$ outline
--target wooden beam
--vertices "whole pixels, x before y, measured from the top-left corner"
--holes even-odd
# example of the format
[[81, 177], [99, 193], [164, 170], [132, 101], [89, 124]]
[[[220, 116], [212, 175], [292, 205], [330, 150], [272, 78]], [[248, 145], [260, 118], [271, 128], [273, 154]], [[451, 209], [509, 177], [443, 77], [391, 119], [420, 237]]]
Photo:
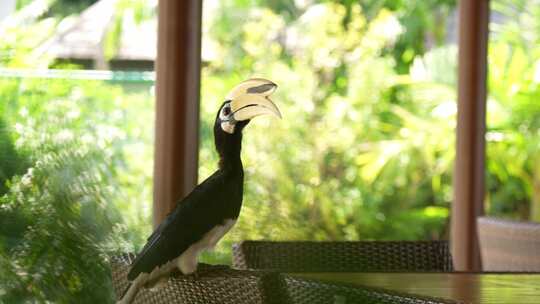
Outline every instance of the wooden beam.
[[158, 47], [156, 65], [156, 111], [154, 165], [154, 189], [153, 222], [155, 228], [174, 207], [176, 202], [185, 196], [195, 187], [197, 182], [198, 156], [200, 70], [202, 1], [159, 0], [158, 9]]
[[454, 199], [452, 207], [451, 230], [451, 245], [455, 269], [459, 271], [481, 271], [480, 259], [476, 229], [476, 216], [483, 214], [485, 157], [485, 122], [486, 100], [487, 48], [488, 39], [489, 0], [459, 0], [459, 48], [458, 81], [458, 109], [455, 172], [454, 173]]

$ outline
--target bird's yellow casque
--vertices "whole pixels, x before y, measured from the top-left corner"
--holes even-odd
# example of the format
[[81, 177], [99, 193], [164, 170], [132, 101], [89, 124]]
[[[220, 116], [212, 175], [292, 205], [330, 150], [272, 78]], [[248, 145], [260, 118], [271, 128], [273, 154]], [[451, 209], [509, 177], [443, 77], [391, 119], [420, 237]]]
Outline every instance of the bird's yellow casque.
[[231, 113], [228, 121], [224, 121], [222, 124], [222, 128], [226, 133], [234, 133], [234, 121], [242, 121], [254, 118], [254, 117], [267, 114], [281, 118], [281, 114], [279, 110], [269, 97], [277, 88], [276, 84], [269, 80], [258, 78], [254, 78], [242, 82], [233, 88], [226, 96], [226, 100], [230, 100]]

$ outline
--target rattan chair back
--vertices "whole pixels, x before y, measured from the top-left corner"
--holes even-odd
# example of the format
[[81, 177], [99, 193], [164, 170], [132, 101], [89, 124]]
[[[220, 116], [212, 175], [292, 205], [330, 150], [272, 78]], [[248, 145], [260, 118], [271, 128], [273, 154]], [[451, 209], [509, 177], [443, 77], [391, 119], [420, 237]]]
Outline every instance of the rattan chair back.
[[[258, 271], [243, 271], [231, 269], [227, 266], [213, 266], [205, 270], [204, 264], [198, 267], [205, 273], [198, 278], [190, 276], [184, 276], [178, 273], [172, 274], [165, 286], [157, 288], [153, 291], [148, 288], [141, 288], [134, 300], [133, 304], [162, 304], [179, 303], [202, 304], [245, 304], [289, 303], [283, 282], [277, 273]], [[130, 254], [122, 254], [111, 259], [111, 267], [113, 287], [118, 299], [122, 294], [128, 285], [126, 277], [131, 262], [134, 256]]]
[[484, 271], [518, 271], [535, 272], [540, 271], [540, 223], [524, 222], [519, 222], [486, 217], [480, 217], [477, 219], [478, 229], [478, 233], [482, 263], [482, 267]]
[[233, 246], [233, 267], [239, 269], [251, 269], [272, 270], [290, 272], [390, 272], [407, 271], [426, 272], [436, 271], [445, 272], [454, 270], [447, 241], [374, 241], [332, 242], [297, 241], [285, 242], [261, 241], [245, 241]]

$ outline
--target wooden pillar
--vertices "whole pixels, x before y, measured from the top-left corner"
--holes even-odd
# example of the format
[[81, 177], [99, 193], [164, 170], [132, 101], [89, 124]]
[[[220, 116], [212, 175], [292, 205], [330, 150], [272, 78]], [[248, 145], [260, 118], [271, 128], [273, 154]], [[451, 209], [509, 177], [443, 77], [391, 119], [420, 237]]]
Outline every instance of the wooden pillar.
[[451, 230], [451, 244], [455, 268], [459, 271], [480, 271], [480, 259], [476, 229], [476, 216], [483, 214], [485, 157], [485, 122], [486, 100], [487, 48], [488, 39], [489, 0], [459, 0], [459, 54], [458, 77], [458, 110], [456, 156], [454, 179], [454, 199], [452, 207]]
[[156, 114], [155, 133], [153, 222], [155, 228], [173, 208], [178, 200], [182, 198], [194, 188], [197, 182], [198, 158], [199, 101], [200, 89], [200, 68], [202, 1], [159, 0], [158, 9], [158, 46], [156, 66]]

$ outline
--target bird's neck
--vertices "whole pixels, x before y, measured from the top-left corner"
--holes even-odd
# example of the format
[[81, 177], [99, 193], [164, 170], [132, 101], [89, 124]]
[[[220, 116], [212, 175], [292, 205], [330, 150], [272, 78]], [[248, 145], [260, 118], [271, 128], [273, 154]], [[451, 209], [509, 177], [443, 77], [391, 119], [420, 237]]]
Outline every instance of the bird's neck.
[[242, 171], [243, 169], [241, 159], [241, 149], [242, 137], [241, 133], [239, 134], [229, 135], [224, 139], [223, 144], [218, 151], [220, 157], [219, 164], [219, 168], [223, 170]]

